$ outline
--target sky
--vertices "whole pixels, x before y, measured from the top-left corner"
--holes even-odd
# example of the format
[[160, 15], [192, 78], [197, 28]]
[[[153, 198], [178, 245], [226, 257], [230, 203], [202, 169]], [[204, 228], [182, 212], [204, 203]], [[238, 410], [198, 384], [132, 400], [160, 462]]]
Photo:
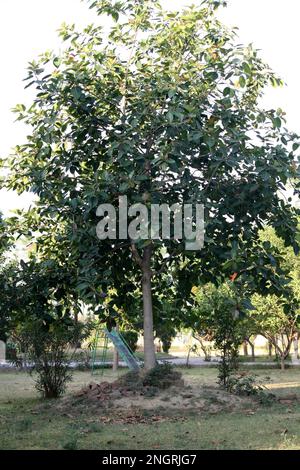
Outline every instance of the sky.
[[[15, 117], [10, 110], [18, 103], [29, 104], [33, 99], [32, 91], [24, 89], [23, 79], [26, 75], [26, 66], [29, 61], [35, 59], [41, 53], [47, 50], [59, 50], [61, 43], [56, 31], [63, 22], [74, 23], [79, 27], [98, 21], [97, 16], [80, 0], [1, 0], [0, 5], [0, 41], [1, 63], [0, 86], [0, 127], [1, 131], [0, 148], [0, 157], [6, 157], [15, 145], [24, 143], [27, 131], [23, 124], [14, 122]], [[300, 123], [298, 116], [300, 97], [299, 78], [300, 74], [299, 49], [300, 44], [299, 35], [300, 0], [228, 0], [228, 7], [219, 13], [220, 19], [229, 26], [238, 26], [240, 42], [246, 44], [253, 43], [255, 47], [261, 50], [261, 56], [281, 77], [287, 84], [284, 88], [267, 90], [263, 105], [270, 108], [282, 108], [287, 114], [288, 127], [300, 134]], [[6, 216], [14, 208], [28, 207], [33, 198], [29, 195], [18, 196], [11, 192], [0, 191], [0, 209]], [[175, 9], [184, 5], [200, 3], [200, 0], [161, 0], [166, 7]]]

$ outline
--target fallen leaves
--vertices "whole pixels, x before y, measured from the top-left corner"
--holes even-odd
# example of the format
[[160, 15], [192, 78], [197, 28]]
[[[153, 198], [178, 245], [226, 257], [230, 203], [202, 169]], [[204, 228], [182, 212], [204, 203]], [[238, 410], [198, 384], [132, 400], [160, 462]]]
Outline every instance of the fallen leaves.
[[[127, 412], [114, 412], [114, 414], [110, 416], [104, 416], [100, 417], [100, 421], [104, 424], [125, 424], [129, 425], [136, 424], [151, 424], [164, 422], [168, 421], [177, 422], [179, 421], [182, 422], [186, 421], [187, 417], [172, 417], [154, 414], [150, 415], [146, 415], [137, 409], [136, 411]], [[128, 431], [128, 427], [124, 430]]]

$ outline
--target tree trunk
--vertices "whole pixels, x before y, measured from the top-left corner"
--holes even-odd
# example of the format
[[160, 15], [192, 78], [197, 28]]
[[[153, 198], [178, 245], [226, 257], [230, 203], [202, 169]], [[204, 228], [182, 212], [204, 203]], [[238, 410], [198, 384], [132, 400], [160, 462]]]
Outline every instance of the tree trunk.
[[190, 367], [189, 361], [190, 361], [191, 346], [190, 348], [189, 346], [186, 362], [186, 367]]
[[281, 370], [285, 370], [285, 360], [284, 356], [281, 356], [280, 361], [281, 366]]
[[[116, 347], [114, 347], [113, 358], [113, 372], [117, 372], [119, 365], [119, 355], [118, 351]], [[117, 325], [116, 330], [117, 331], [119, 331], [119, 327]]]
[[247, 358], [248, 354], [248, 347], [246, 339], [243, 343], [243, 352], [244, 356], [246, 356]]
[[270, 342], [268, 342], [268, 348], [269, 354], [269, 358], [272, 358], [272, 343]]
[[146, 247], [144, 251], [144, 255], [143, 259], [142, 268], [143, 273], [142, 280], [143, 304], [144, 320], [144, 366], [147, 371], [155, 367], [156, 363], [155, 350], [154, 340], [153, 323], [153, 310], [152, 301], [151, 278], [152, 274], [151, 271], [150, 264], [152, 249], [151, 247]]
[[250, 344], [251, 348], [251, 352], [252, 360], [255, 361], [255, 346], [254, 342]]
[[296, 358], [297, 359], [299, 359], [299, 353], [298, 340], [299, 334], [296, 334], [293, 340], [294, 350]]

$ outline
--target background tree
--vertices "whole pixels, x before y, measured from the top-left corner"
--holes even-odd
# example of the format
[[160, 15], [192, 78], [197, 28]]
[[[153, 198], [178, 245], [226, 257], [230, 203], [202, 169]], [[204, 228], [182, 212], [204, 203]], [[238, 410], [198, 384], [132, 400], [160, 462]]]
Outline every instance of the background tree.
[[0, 274], [2, 293], [0, 300], [0, 306], [1, 318], [5, 318], [5, 333], [18, 347], [20, 354], [25, 356], [25, 361], [30, 363], [29, 371], [36, 373], [36, 388], [47, 398], [56, 398], [64, 393], [66, 385], [72, 376], [69, 366], [71, 359], [68, 353], [75, 352], [78, 342], [89, 336], [91, 329], [91, 323], [82, 324], [78, 320], [79, 305], [76, 291], [72, 291], [73, 274], [68, 271], [64, 271], [52, 260], [40, 262], [33, 258], [27, 262], [11, 263]]
[[0, 288], [1, 292], [0, 303], [0, 339], [6, 343], [10, 332], [13, 328], [14, 322], [11, 310], [11, 301], [14, 296], [14, 282], [13, 280], [17, 270], [16, 263], [12, 262], [3, 264], [0, 268]]
[[3, 218], [2, 214], [0, 212], [0, 287], [2, 300], [0, 303], [0, 340], [6, 342], [7, 338], [8, 331], [10, 318], [10, 312], [8, 307], [6, 303], [7, 297], [8, 284], [13, 270], [13, 263], [6, 261], [6, 254], [11, 247], [12, 249], [12, 238], [10, 235], [6, 221]]
[[219, 382], [225, 389], [232, 373], [237, 367], [237, 362], [239, 347], [242, 343], [243, 339], [243, 330], [241, 326], [243, 319], [241, 308], [241, 302], [231, 282], [227, 283], [219, 287], [209, 284], [194, 290], [194, 296], [195, 304], [193, 310], [193, 317], [192, 329], [198, 334], [202, 336], [208, 336], [213, 342], [214, 348], [220, 351], [221, 359], [219, 367]]
[[[109, 288], [115, 288], [120, 299], [126, 303], [139, 284], [143, 298], [143, 317], [145, 366], [148, 370], [155, 365], [152, 285], [159, 282], [163, 271], [176, 264], [180, 296], [185, 297], [197, 280], [215, 282], [216, 276], [237, 264], [236, 253], [240, 250], [243, 255], [243, 263], [253, 270], [248, 252], [257, 248], [258, 231], [265, 222], [274, 225], [287, 244], [294, 244], [296, 224], [295, 210], [278, 196], [278, 189], [284, 190], [291, 178], [296, 178], [298, 170], [294, 153], [298, 146], [298, 138], [284, 127], [284, 119], [281, 111], [259, 109], [258, 102], [266, 85], [282, 83], [262, 60], [253, 48], [237, 45], [235, 35], [216, 19], [215, 10], [221, 2], [207, 1], [179, 12], [163, 11], [158, 0], [132, 1], [97, 0], [89, 2], [103, 22], [107, 14], [114, 20], [106, 33], [101, 26], [90, 25], [78, 33], [73, 26], [62, 25], [60, 36], [67, 44], [62, 54], [47, 52], [29, 64], [27, 80], [36, 90], [36, 98], [28, 110], [23, 104], [16, 107], [17, 115], [31, 127], [27, 143], [18, 146], [9, 163], [12, 172], [6, 186], [20, 192], [31, 190], [39, 198], [36, 206], [27, 213], [18, 227], [33, 236], [42, 257], [49, 258], [50, 254], [75, 269], [79, 295], [89, 303], [98, 307]], [[149, 208], [150, 204], [203, 203], [206, 209], [206, 236], [204, 249], [198, 253], [184, 252], [184, 244], [174, 239], [174, 223], [171, 227], [170, 239], [102, 240], [96, 238], [96, 211], [99, 204], [108, 202], [117, 206], [121, 195], [127, 196], [129, 205], [141, 202]]]
[[265, 337], [274, 348], [277, 355], [280, 361], [281, 369], [285, 369], [285, 361], [289, 354], [295, 335], [299, 330], [299, 307], [297, 313], [293, 307], [296, 307], [290, 304], [290, 300], [286, 301], [284, 298], [280, 298], [274, 295], [262, 296], [255, 294], [251, 300], [255, 310], [252, 310], [249, 315], [254, 320], [261, 335]]

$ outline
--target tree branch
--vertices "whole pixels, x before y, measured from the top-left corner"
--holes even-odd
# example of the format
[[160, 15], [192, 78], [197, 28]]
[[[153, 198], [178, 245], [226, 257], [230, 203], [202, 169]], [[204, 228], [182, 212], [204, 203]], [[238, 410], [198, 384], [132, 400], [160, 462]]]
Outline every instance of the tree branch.
[[131, 251], [134, 259], [137, 263], [142, 270], [143, 268], [143, 260], [140, 255], [136, 247], [135, 243], [131, 241]]

